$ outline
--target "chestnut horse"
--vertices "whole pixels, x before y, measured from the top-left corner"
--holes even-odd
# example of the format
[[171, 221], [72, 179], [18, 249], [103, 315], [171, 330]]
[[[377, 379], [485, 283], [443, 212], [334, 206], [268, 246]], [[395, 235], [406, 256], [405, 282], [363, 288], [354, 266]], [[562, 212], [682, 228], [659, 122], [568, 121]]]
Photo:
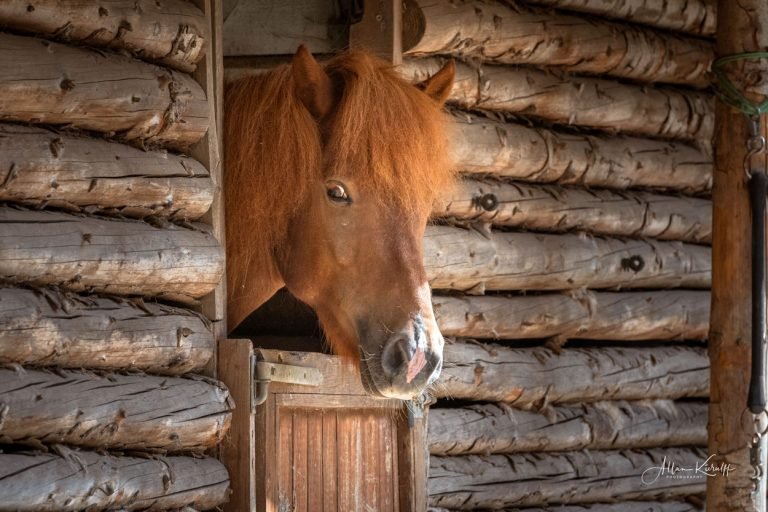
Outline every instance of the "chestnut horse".
[[290, 63], [264, 74], [242, 78], [228, 87], [225, 103], [226, 219], [228, 322], [232, 329], [283, 286], [314, 309], [333, 351], [359, 362], [363, 385], [374, 396], [411, 399], [438, 377], [442, 364], [443, 339], [436, 324], [422, 258], [422, 239], [434, 197], [453, 182], [453, 173], [447, 155], [447, 118], [441, 107], [452, 86], [455, 70], [452, 62], [416, 88], [399, 77], [391, 65], [364, 52], [347, 52], [321, 66], [302, 45]]

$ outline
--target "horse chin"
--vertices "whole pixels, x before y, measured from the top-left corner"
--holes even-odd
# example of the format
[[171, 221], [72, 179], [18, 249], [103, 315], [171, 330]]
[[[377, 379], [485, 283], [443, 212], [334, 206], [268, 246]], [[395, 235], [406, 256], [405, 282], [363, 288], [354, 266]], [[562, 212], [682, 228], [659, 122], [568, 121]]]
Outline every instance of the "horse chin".
[[[400, 388], [393, 384], [380, 384], [374, 376], [373, 371], [369, 365], [369, 362], [364, 358], [360, 358], [360, 372], [362, 385], [367, 393], [373, 398], [411, 400], [415, 398], [424, 391], [423, 389], [411, 388]], [[436, 377], [435, 375], [429, 382], [428, 385], [432, 383]], [[386, 377], [381, 380], [387, 381]]]

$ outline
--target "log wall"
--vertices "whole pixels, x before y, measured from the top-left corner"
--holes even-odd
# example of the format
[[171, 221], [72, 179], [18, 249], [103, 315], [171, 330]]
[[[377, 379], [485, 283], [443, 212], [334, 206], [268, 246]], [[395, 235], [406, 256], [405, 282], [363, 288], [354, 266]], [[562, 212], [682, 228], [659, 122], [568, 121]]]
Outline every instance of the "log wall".
[[210, 376], [223, 317], [220, 282], [225, 269], [221, 235], [218, 86], [216, 56], [220, 50], [220, 6], [211, 0], [113, 1], [94, 3], [69, 0], [0, 3], [0, 203], [0, 443], [0, 510], [207, 510], [219, 508], [229, 497], [229, 476], [223, 464], [210, 456], [228, 431], [234, 406], [226, 387]]
[[463, 178], [457, 187], [438, 198], [425, 238], [425, 262], [437, 321], [447, 340], [443, 372], [432, 393], [438, 399], [430, 414], [429, 442], [432, 458], [429, 488], [433, 510], [600, 511], [617, 510], [700, 511], [705, 480], [662, 477], [651, 486], [641, 482], [642, 471], [666, 461], [688, 468], [704, 462], [709, 371], [706, 343], [709, 331], [711, 268], [714, 98], [709, 88], [716, 13], [714, 0], [647, 2], [563, 0], [429, 2], [416, 0], [405, 5], [401, 74], [415, 83], [431, 76], [450, 58], [457, 59], [457, 79], [447, 103], [456, 127], [452, 135], [455, 162]]

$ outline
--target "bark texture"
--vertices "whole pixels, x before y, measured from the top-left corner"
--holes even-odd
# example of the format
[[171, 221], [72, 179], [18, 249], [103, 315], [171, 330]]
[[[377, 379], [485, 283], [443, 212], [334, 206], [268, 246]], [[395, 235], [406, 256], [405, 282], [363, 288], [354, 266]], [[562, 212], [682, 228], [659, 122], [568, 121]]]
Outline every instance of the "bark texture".
[[606, 75], [643, 81], [682, 84], [700, 88], [709, 86], [708, 70], [714, 58], [714, 49], [712, 43], [700, 39], [678, 36], [641, 27], [533, 9], [509, 0], [502, 3], [488, 0], [458, 0], [451, 2], [416, 0], [419, 12], [410, 14], [403, 37], [403, 47], [408, 55], [418, 56], [444, 54], [500, 63], [559, 66], [568, 71]]
[[476, 404], [459, 408], [434, 408], [430, 409], [428, 440], [431, 455], [451, 455], [563, 451], [587, 449], [593, 450], [650, 448], [674, 446], [707, 446], [706, 422], [708, 405], [704, 402], [675, 402], [668, 400], [644, 400], [634, 402], [612, 401], [556, 406], [537, 412], [515, 409], [505, 404]]
[[[636, 138], [609, 136], [599, 137], [561, 132], [511, 123], [503, 123], [457, 111], [454, 118], [455, 124], [451, 143], [458, 169], [465, 173], [493, 175], [527, 181], [619, 189], [640, 187], [700, 194], [710, 190], [712, 182], [712, 159], [700, 150], [683, 143]], [[613, 103], [614, 111], [620, 105]]]
[[550, 403], [566, 403], [608, 400], [674, 399], [684, 397], [706, 397], [709, 393], [709, 362], [705, 348], [684, 346], [657, 347], [653, 349], [609, 347], [599, 348], [568, 348], [558, 352], [543, 347], [514, 349], [496, 345], [455, 342], [445, 344], [445, 366], [435, 389], [436, 396], [479, 401], [495, 401], [506, 402], [520, 408], [540, 408]]
[[618, 193], [607, 190], [587, 190], [580, 188], [566, 188], [553, 185], [532, 185], [520, 183], [507, 183], [491, 180], [463, 180], [452, 190], [442, 193], [433, 209], [433, 216], [463, 220], [478, 220], [500, 226], [549, 232], [580, 230], [597, 234], [642, 237], [698, 243], [708, 243], [711, 239], [711, 201], [697, 198], [663, 195], [639, 191]]
[[[744, 114], [719, 102], [716, 112], [716, 151], [713, 193], [713, 270], [711, 335], [708, 347], [712, 363], [711, 374], [712, 383], [709, 422], [709, 449], [715, 464], [731, 464], [734, 470], [727, 478], [709, 479], [707, 489], [707, 510], [713, 512], [763, 512], [766, 508], [766, 485], [763, 477], [760, 491], [753, 494], [754, 482], [749, 449], [754, 430], [753, 422], [745, 411], [751, 368], [751, 225], [750, 201], [744, 171], [745, 145], [750, 136]], [[768, 2], [761, 0], [745, 0], [737, 2], [723, 0], [718, 3], [718, 56], [727, 56], [748, 52], [764, 51], [768, 46]], [[726, 73], [736, 89], [747, 95], [755, 104], [763, 101], [768, 93], [768, 67], [764, 58], [731, 63], [726, 68]], [[768, 167], [768, 156], [763, 152], [749, 163], [763, 173]], [[766, 128], [768, 117], [762, 115], [762, 136], [768, 135]]]
[[190, 506], [198, 510], [210, 510], [226, 502], [228, 497], [229, 479], [226, 469], [218, 460], [211, 458], [177, 457], [142, 458], [99, 454], [91, 452], [71, 450], [61, 445], [55, 454], [43, 453], [0, 453], [0, 495], [7, 510], [45, 512], [120, 510], [162, 511]]
[[433, 307], [441, 332], [447, 336], [493, 339], [519, 339], [554, 338], [561, 341], [570, 339], [613, 340], [706, 340], [709, 327], [710, 295], [708, 291], [669, 290], [665, 291], [607, 292], [580, 291], [568, 294], [548, 294], [521, 296], [432, 296]]
[[[662, 502], [640, 501], [625, 501], [621, 500], [621, 512], [698, 512], [702, 509], [695, 504], [681, 501], [668, 501]], [[501, 512], [617, 512], [617, 504], [595, 503], [597, 504], [572, 505], [554, 505], [551, 507], [545, 507], [506, 508]], [[429, 507], [427, 512], [452, 512], [451, 510], [440, 507]]]
[[141, 221], [113, 220], [53, 212], [20, 210], [6, 207], [0, 209], [0, 278], [15, 283], [31, 283], [37, 285], [57, 285], [73, 291], [96, 291], [121, 295], [130, 294], [162, 297], [183, 301], [201, 297], [211, 291], [221, 279], [224, 269], [224, 252], [213, 236], [203, 231], [170, 225], [160, 228]]
[[41, 128], [0, 123], [0, 170], [0, 200], [17, 202], [37, 208], [49, 206], [76, 211], [82, 210], [115, 213], [126, 217], [166, 216], [176, 219], [197, 219], [207, 212], [213, 200], [214, 184], [204, 166], [192, 158], [156, 151], [145, 151], [126, 145], [95, 139], [62, 134]]
[[430, 284], [433, 288], [459, 290], [479, 294], [486, 290], [561, 290], [585, 287], [596, 288], [669, 288], [673, 287], [708, 288], [710, 284], [710, 249], [704, 246], [671, 242], [609, 238], [593, 238], [586, 235], [563, 235], [520, 233], [485, 233], [479, 230], [467, 230], [446, 226], [430, 226], [427, 230], [424, 240], [424, 262]]
[[[643, 87], [597, 78], [562, 76], [534, 69], [493, 66], [472, 67], [457, 62], [456, 82], [447, 101], [462, 108], [498, 111], [540, 118], [552, 122], [648, 136], [696, 141], [705, 148], [710, 145], [713, 132], [714, 98], [710, 94], [667, 87]], [[405, 60], [400, 68], [405, 77], [415, 82], [419, 82], [436, 73], [443, 64], [440, 58]]]
[[2, 418], [0, 437], [4, 442], [20, 443], [33, 445], [58, 443], [104, 449], [170, 452], [202, 452], [220, 442], [228, 430], [234, 405], [226, 388], [218, 382], [209, 379], [154, 376], [142, 374], [96, 374], [84, 371], [58, 370], [54, 373], [46, 371], [0, 369], [0, 410]]
[[192, 2], [181, 0], [165, 0], [161, 2], [149, 0], [110, 0], [97, 3], [78, 0], [35, 0], [34, 3], [16, 2], [0, 2], [0, 26], [53, 38], [57, 40], [97, 47], [128, 51], [140, 58], [151, 60], [183, 71], [192, 72], [204, 55], [205, 45], [209, 38], [205, 16]]
[[529, 3], [587, 13], [645, 25], [687, 33], [698, 36], [713, 37], [716, 31], [717, 0], [564, 0], [528, 0]]
[[[466, 510], [534, 506], [562, 503], [572, 504], [596, 502], [614, 502], [617, 510], [624, 510], [619, 502], [626, 500], [661, 500], [680, 499], [705, 490], [705, 474], [695, 472], [696, 465], [707, 459], [706, 450], [695, 448], [667, 448], [638, 451], [606, 451], [572, 452], [561, 454], [533, 454], [450, 457], [431, 457], [429, 487], [431, 505]], [[682, 474], [692, 478], [683, 478], [681, 474], [662, 475], [650, 485], [644, 485], [641, 479], [645, 470], [646, 479], [651, 480], [666, 458], [667, 463], [673, 461], [678, 467], [694, 468]]]
[[213, 355], [214, 349], [213, 333], [207, 321], [201, 316], [185, 309], [139, 300], [127, 300], [116, 297], [82, 296], [66, 293], [54, 288], [30, 289], [0, 288], [0, 364], [49, 365], [58, 367], [139, 370], [165, 374], [181, 374], [204, 368]]
[[186, 74], [146, 63], [127, 57], [50, 42], [30, 37], [0, 34], [0, 61], [5, 64], [0, 70], [0, 120], [63, 125], [101, 132], [118, 139], [139, 144], [159, 145], [184, 150], [204, 136], [209, 126], [209, 109], [204, 91], [196, 81]]

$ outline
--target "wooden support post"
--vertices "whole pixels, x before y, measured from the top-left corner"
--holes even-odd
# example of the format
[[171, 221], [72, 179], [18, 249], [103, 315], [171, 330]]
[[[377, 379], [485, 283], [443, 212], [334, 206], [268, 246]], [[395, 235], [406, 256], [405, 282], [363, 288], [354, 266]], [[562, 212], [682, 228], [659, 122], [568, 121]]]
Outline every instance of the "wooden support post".
[[[743, 165], [749, 131], [743, 114], [719, 101], [716, 110], [716, 156], [713, 189], [713, 232], [712, 301], [709, 352], [711, 363], [711, 396], [709, 418], [709, 453], [714, 455], [710, 464], [730, 464], [733, 469], [727, 477], [707, 478], [707, 511], [750, 511], [765, 510], [766, 499], [765, 488], [754, 496], [749, 446], [753, 431], [751, 416], [746, 409], [747, 392], [750, 370], [751, 297], [750, 256], [750, 207]], [[718, 7], [718, 56], [725, 56], [746, 52], [765, 51], [768, 45], [768, 4], [764, 0], [720, 1]], [[768, 79], [767, 60], [746, 60], [728, 64], [726, 72], [738, 89], [745, 92], [753, 102], [765, 98]], [[751, 164], [764, 166], [768, 164], [764, 153]], [[766, 135], [766, 119], [763, 115], [763, 135]]]
[[364, 0], [364, 15], [360, 22], [351, 26], [350, 31], [350, 47], [357, 49], [367, 49], [382, 58], [391, 62], [395, 65], [399, 65], [402, 61], [402, 3], [397, 0]]

